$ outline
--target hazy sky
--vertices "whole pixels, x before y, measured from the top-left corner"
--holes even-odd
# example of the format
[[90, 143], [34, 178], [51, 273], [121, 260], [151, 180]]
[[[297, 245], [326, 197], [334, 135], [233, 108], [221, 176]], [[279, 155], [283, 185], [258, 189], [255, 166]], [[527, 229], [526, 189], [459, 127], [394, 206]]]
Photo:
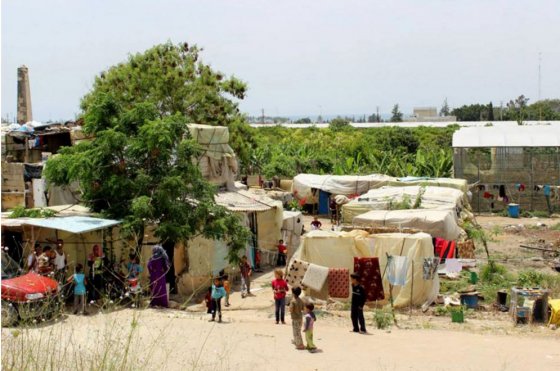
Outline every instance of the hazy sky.
[[16, 112], [17, 66], [24, 64], [29, 67], [34, 118], [39, 121], [73, 118], [79, 111], [79, 99], [90, 89], [94, 76], [111, 65], [125, 60], [128, 54], [142, 51], [157, 43], [186, 41], [204, 47], [203, 60], [227, 74], [233, 74], [248, 83], [250, 91], [240, 107], [248, 114], [259, 114], [262, 107], [267, 115], [372, 113], [378, 105], [381, 112], [389, 112], [393, 104], [398, 103], [406, 114], [416, 106], [440, 106], [446, 96], [451, 106], [478, 102], [499, 104], [524, 93], [533, 103], [538, 97], [538, 53], [542, 52], [542, 98], [560, 98], [560, 0], [386, 0], [382, 1], [324, 0], [197, 0], [137, 0], [129, 1], [107, 0], [3, 0], [1, 20], [2, 60], [1, 114], [13, 117]]

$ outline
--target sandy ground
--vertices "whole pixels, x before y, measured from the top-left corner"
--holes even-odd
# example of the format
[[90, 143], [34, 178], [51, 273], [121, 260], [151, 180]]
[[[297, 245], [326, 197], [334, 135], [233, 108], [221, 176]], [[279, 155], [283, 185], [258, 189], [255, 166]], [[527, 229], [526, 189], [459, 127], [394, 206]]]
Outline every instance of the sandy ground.
[[[314, 339], [320, 351], [313, 354], [295, 349], [291, 343], [292, 331], [289, 318], [286, 325], [275, 325], [270, 284], [272, 273], [268, 272], [255, 277], [252, 285], [254, 296], [242, 299], [238, 291], [233, 292], [231, 299], [232, 307], [224, 308], [223, 323], [208, 322], [209, 317], [202, 304], [192, 304], [185, 310], [125, 309], [85, 316], [68, 315], [55, 322], [42, 324], [34, 329], [2, 329], [2, 356], [3, 366], [21, 342], [32, 349], [46, 338], [53, 339], [47, 347], [51, 353], [62, 354], [55, 368], [77, 369], [65, 363], [76, 352], [101, 356], [108, 348], [118, 356], [123, 352], [127, 343], [131, 345], [127, 362], [133, 369], [160, 370], [254, 370], [522, 370], [560, 370], [560, 330], [552, 330], [544, 326], [514, 326], [508, 314], [497, 312], [475, 313], [462, 324], [452, 324], [449, 317], [438, 317], [415, 310], [410, 313], [405, 310], [398, 314], [399, 329], [393, 326], [390, 330], [376, 330], [372, 324], [372, 312], [366, 313], [369, 335], [359, 335], [350, 332], [349, 312], [319, 306]], [[541, 257], [540, 253], [520, 250], [518, 246], [520, 242], [544, 236], [548, 239], [560, 238], [560, 234], [535, 225], [541, 222], [550, 225], [560, 222], [556, 220], [513, 219], [498, 217], [478, 217], [478, 221], [488, 230], [498, 225], [501, 231], [490, 245], [491, 251], [502, 255], [512, 267], [521, 264], [540, 264], [539, 269], [551, 269], [542, 261], [531, 261], [530, 257]], [[509, 224], [524, 224], [522, 232], [504, 232]]]

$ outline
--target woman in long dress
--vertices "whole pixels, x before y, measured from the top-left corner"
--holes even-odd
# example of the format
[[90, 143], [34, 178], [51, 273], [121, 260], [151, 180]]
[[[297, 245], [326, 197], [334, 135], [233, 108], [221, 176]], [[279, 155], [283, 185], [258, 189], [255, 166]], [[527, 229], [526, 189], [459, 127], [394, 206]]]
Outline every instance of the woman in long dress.
[[166, 284], [166, 280], [165, 278], [166, 274], [170, 268], [170, 264], [169, 259], [165, 251], [161, 245], [155, 245], [152, 250], [152, 256], [148, 262], [147, 267], [150, 274], [150, 285], [152, 297], [150, 304], [151, 306], [168, 307], [168, 301]]

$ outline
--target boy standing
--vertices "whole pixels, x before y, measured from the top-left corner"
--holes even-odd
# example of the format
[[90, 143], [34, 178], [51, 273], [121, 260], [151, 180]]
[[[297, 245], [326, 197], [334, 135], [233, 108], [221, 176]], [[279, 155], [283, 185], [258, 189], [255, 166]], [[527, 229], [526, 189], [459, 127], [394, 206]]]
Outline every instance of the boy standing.
[[241, 282], [242, 285], [241, 289], [242, 293], [242, 298], [245, 298], [245, 296], [251, 295], [250, 288], [250, 278], [252, 271], [252, 270], [248, 262], [247, 256], [243, 256], [240, 264]]
[[352, 273], [351, 276], [352, 291], [351, 308], [351, 318], [353, 326], [353, 332], [365, 334], [366, 333], [365, 321], [363, 313], [363, 307], [366, 301], [366, 296], [364, 287], [359, 283], [360, 278], [360, 274]]
[[292, 290], [292, 297], [289, 308], [292, 321], [293, 334], [294, 338], [293, 342], [298, 350], [302, 350], [305, 349], [302, 338], [300, 330], [302, 329], [302, 321], [303, 317], [302, 313], [304, 309], [304, 304], [300, 297], [301, 291], [301, 287], [293, 287]]
[[316, 317], [313, 311], [314, 309], [314, 304], [310, 303], [305, 306], [305, 311], [306, 313], [305, 318], [305, 322], [303, 332], [305, 333], [306, 337], [307, 346], [306, 347], [310, 352], [314, 352], [317, 349], [313, 342], [313, 334], [314, 322], [316, 321]]
[[277, 266], [286, 266], [287, 254], [287, 247], [282, 239], [280, 239], [278, 245], [277, 244], [278, 251]]

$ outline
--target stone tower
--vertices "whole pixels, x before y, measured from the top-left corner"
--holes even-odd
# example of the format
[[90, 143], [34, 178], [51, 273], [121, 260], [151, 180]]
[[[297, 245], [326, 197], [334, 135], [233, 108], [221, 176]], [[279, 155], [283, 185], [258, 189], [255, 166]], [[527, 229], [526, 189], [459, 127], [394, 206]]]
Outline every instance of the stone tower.
[[28, 69], [25, 65], [18, 68], [17, 103], [17, 121], [19, 124], [23, 124], [29, 121], [32, 121], [32, 113], [31, 100], [29, 80]]

